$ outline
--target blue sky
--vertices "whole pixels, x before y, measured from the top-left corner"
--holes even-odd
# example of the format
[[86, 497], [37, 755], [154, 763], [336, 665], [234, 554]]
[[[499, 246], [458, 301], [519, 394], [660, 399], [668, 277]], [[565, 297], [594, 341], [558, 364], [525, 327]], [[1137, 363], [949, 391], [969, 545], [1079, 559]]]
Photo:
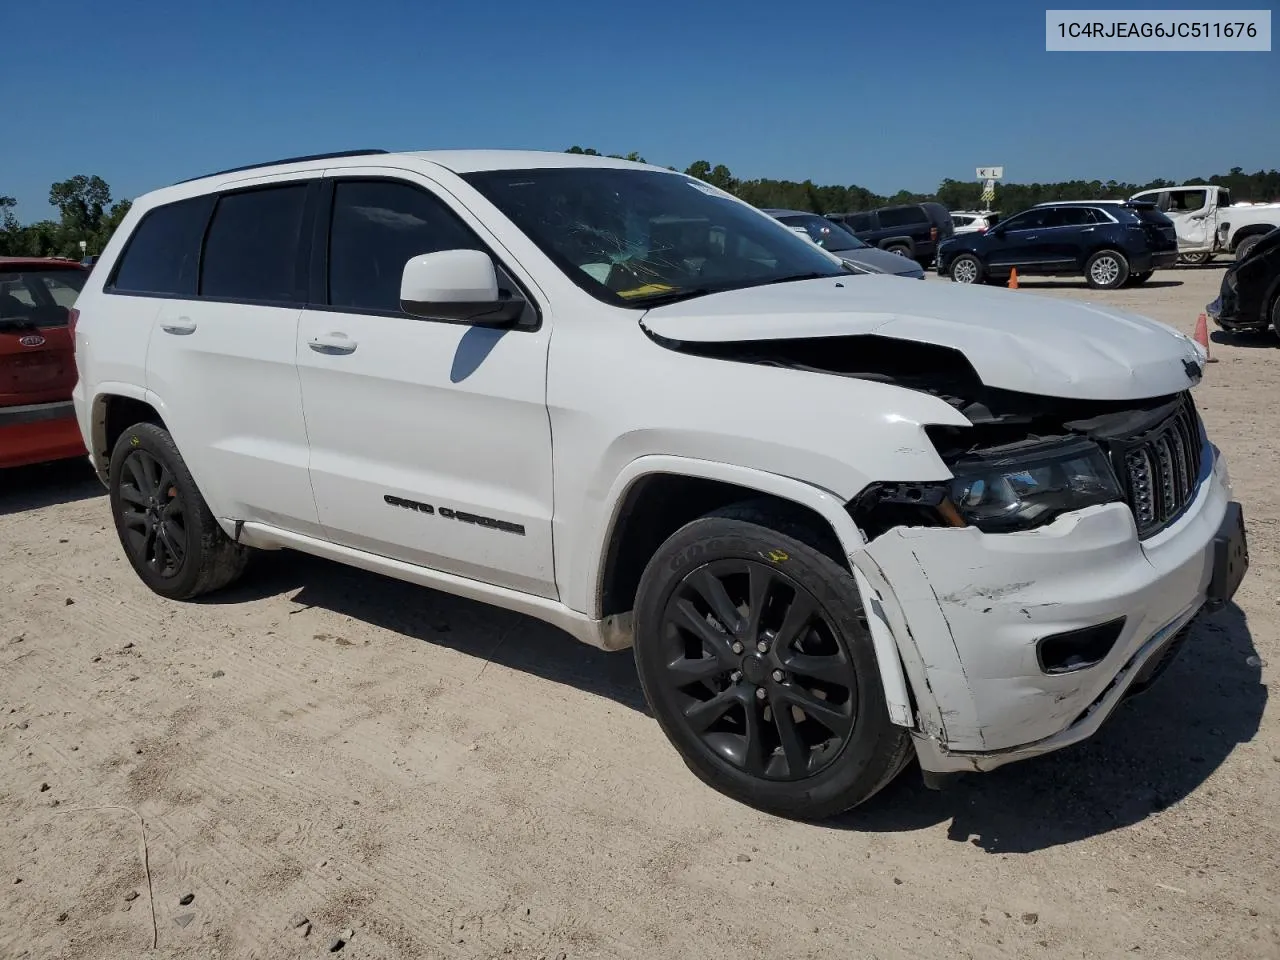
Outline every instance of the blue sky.
[[63, 3], [10, 3], [5, 12], [4, 99], [9, 117], [0, 146], [0, 193], [16, 196], [23, 221], [48, 216], [48, 184], [78, 173], [101, 175], [120, 198], [226, 166], [312, 152], [368, 146], [402, 149], [509, 147], [559, 150], [576, 143], [683, 168], [698, 158], [727, 164], [736, 175], [863, 185], [879, 192], [933, 189], [942, 178], [972, 179], [976, 164], [1004, 164], [1009, 180], [1177, 178], [1280, 166], [1280, 127], [1274, 101], [1280, 85], [1280, 53], [1045, 53], [1043, 4], [1020, 1], [797, 4], [743, 0], [734, 5], [656, 0], [639, 3], [496, 0], [461, 3], [313, 0], [305, 4], [274, 1]]

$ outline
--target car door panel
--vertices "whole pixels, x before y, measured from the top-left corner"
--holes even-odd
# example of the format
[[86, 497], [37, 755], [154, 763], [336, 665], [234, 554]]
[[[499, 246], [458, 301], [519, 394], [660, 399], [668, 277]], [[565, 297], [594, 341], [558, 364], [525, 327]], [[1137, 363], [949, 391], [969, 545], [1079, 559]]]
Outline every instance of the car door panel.
[[309, 454], [296, 359], [297, 328], [305, 295], [299, 271], [304, 269], [307, 182], [294, 180], [256, 184], [253, 189], [222, 194], [205, 235], [198, 291], [193, 298], [164, 298], [154, 321], [147, 358], [148, 387], [166, 406], [166, 423], [215, 514], [230, 519], [262, 522], [313, 535], [320, 531], [308, 470]]
[[[333, 228], [324, 303], [303, 310], [296, 346], [310, 446], [310, 477], [326, 538], [361, 550], [453, 574], [546, 597], [556, 597], [551, 545], [551, 433], [546, 407], [546, 363], [550, 327], [496, 329], [411, 317], [398, 310], [399, 275], [405, 261], [416, 254], [477, 244], [476, 222], [462, 209], [444, 199], [437, 186], [416, 175], [370, 168], [333, 177]], [[389, 224], [416, 224], [388, 238]]]

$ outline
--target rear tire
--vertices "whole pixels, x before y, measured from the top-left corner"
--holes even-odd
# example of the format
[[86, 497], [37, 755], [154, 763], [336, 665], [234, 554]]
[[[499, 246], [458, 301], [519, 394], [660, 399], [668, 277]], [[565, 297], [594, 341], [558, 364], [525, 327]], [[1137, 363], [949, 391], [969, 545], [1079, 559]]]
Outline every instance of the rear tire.
[[1129, 267], [1127, 259], [1117, 251], [1108, 249], [1095, 252], [1085, 263], [1085, 275], [1088, 285], [1095, 289], [1116, 289], [1124, 285], [1129, 276]]
[[740, 802], [775, 815], [804, 820], [826, 819], [867, 800], [893, 779], [911, 759], [911, 741], [905, 729], [890, 722], [874, 651], [853, 577], [829, 556], [831, 536], [768, 511], [739, 506], [693, 521], [669, 537], [644, 570], [635, 606], [635, 659], [646, 698], [659, 724], [692, 772], [706, 784]]
[[1237, 246], [1235, 252], [1235, 260], [1238, 262], [1246, 258], [1249, 253], [1262, 239], [1264, 235], [1251, 235], [1242, 239]]
[[1201, 252], [1197, 253], [1179, 254], [1178, 259], [1178, 263], [1189, 265], [1201, 265], [1209, 263], [1213, 258], [1213, 253], [1209, 252]]
[[153, 592], [170, 599], [185, 600], [225, 587], [243, 574], [249, 550], [231, 540], [217, 524], [168, 431], [153, 423], [138, 423], [124, 431], [114, 447], [109, 466], [109, 497], [117, 532], [126, 555], [138, 576]]
[[911, 258], [911, 252], [910, 248], [904, 245], [893, 245], [886, 248], [888, 252], [907, 258]]

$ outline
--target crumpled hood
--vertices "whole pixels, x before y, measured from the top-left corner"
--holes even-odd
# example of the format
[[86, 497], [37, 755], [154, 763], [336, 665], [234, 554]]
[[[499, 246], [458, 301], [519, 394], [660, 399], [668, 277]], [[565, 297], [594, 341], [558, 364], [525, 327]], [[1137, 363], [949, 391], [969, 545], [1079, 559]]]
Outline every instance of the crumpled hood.
[[1131, 400], [1174, 394], [1198, 383], [1205, 359], [1196, 342], [1162, 323], [1131, 313], [1086, 302], [1037, 296], [1019, 291], [929, 281], [907, 284], [890, 276], [864, 275], [769, 285], [714, 294], [649, 310], [640, 320], [642, 327], [661, 338], [690, 342], [723, 342], [872, 335], [950, 347], [962, 351], [986, 386], [1037, 395], [1088, 400]]

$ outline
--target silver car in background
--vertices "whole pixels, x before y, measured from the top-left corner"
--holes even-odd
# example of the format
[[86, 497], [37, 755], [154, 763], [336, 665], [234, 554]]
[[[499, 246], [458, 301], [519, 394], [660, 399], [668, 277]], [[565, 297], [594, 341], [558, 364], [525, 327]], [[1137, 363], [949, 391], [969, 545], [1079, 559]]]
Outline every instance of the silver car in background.
[[763, 211], [798, 233], [803, 232], [814, 242], [858, 271], [865, 273], [878, 273], [924, 280], [924, 270], [916, 261], [866, 244], [840, 225], [819, 215], [807, 212], [781, 209], [764, 209]]

